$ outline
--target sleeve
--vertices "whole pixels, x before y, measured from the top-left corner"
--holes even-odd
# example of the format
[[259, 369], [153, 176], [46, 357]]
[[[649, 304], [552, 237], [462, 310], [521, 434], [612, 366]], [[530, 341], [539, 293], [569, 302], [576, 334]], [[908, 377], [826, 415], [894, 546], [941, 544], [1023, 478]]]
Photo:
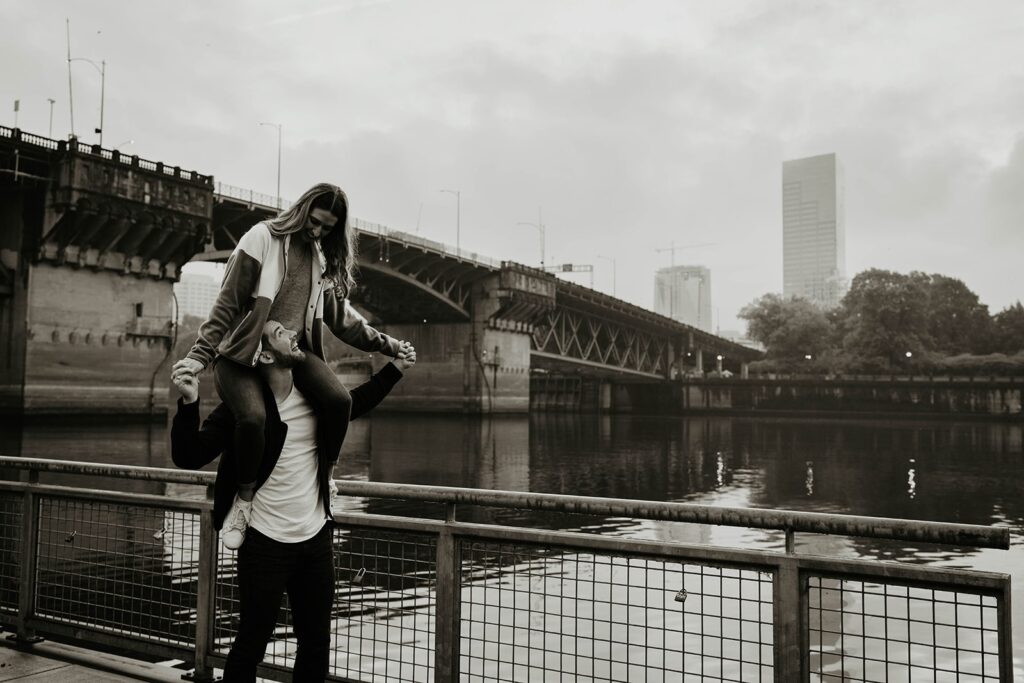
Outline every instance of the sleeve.
[[171, 448], [172, 460], [178, 468], [197, 470], [211, 462], [221, 454], [233, 436], [233, 419], [225, 404], [220, 404], [200, 426], [199, 415], [199, 400], [187, 405], [179, 397], [171, 431]]
[[255, 291], [271, 237], [268, 229], [262, 224], [257, 224], [243, 235], [228, 261], [219, 293], [207, 320], [200, 326], [197, 340], [186, 357], [197, 360], [206, 366], [215, 358], [217, 346], [229, 330], [230, 326], [244, 308]]
[[403, 375], [400, 369], [393, 363], [389, 362], [379, 371], [373, 375], [369, 381], [350, 390], [352, 402], [350, 419], [355, 419], [375, 408], [390, 392]]
[[323, 322], [338, 339], [362, 351], [369, 352], [380, 352], [392, 357], [397, 357], [399, 352], [399, 341], [376, 330], [354, 309], [347, 299], [339, 301], [332, 288], [324, 291], [324, 313]]

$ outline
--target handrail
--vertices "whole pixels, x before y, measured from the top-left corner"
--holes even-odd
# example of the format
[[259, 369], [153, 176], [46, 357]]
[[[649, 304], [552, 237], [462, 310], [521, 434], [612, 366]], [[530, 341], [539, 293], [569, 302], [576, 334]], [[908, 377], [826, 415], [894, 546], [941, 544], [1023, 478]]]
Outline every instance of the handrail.
[[[579, 496], [438, 486], [337, 480], [338, 490], [342, 495], [413, 500], [436, 503], [553, 511], [575, 514], [628, 517], [638, 519], [671, 521], [774, 530], [920, 542], [971, 547], [1009, 549], [1010, 529], [1001, 527], [784, 510], [710, 506], [687, 503]], [[0, 467], [30, 471], [99, 476], [202, 485], [213, 484], [215, 473], [171, 469], [33, 458], [0, 456]]]

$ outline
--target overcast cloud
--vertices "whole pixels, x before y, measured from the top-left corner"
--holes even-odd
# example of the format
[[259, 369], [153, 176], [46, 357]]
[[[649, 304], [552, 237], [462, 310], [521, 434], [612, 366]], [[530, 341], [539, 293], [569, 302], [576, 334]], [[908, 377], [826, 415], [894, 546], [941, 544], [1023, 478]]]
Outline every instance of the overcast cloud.
[[[108, 62], [105, 144], [136, 140], [125, 151], [214, 174], [219, 181], [274, 193], [277, 135], [258, 121], [282, 122], [284, 129], [282, 194], [293, 198], [315, 181], [330, 180], [348, 189], [356, 216], [449, 243], [455, 242], [455, 202], [442, 188], [462, 190], [462, 247], [495, 257], [535, 264], [540, 258], [536, 230], [516, 223], [536, 220], [541, 205], [547, 229], [547, 261], [595, 265], [595, 288], [612, 292], [610, 256], [618, 261], [618, 296], [649, 308], [653, 302], [653, 270], [670, 262], [656, 247], [712, 241], [716, 245], [677, 254], [677, 263], [702, 263], [712, 269], [713, 299], [723, 329], [735, 328], [738, 308], [765, 292], [781, 290], [781, 161], [836, 151], [846, 171], [848, 273], [872, 267], [939, 272], [962, 278], [995, 311], [1023, 296], [1018, 277], [1024, 240], [1024, 9], [1020, 2], [840, 2], [767, 0], [760, 2], [489, 2], [419, 1], [151, 3], [106, 1], [37, 3], [0, 0], [0, 82], [6, 125], [13, 123], [12, 101], [21, 99], [20, 127], [46, 134], [50, 97], [56, 99], [54, 137], [69, 133], [65, 16], [71, 20], [72, 55]], [[74, 64], [75, 127], [85, 140], [98, 122], [99, 77], [88, 64]]]

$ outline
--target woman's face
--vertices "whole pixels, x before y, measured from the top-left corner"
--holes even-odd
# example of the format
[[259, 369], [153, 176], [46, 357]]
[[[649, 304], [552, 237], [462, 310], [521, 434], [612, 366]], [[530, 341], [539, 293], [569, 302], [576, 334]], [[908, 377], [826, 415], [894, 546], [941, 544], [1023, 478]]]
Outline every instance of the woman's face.
[[337, 216], [327, 209], [317, 208], [313, 208], [310, 212], [303, 234], [308, 240], [313, 241], [320, 240], [328, 234], [334, 229], [338, 221]]

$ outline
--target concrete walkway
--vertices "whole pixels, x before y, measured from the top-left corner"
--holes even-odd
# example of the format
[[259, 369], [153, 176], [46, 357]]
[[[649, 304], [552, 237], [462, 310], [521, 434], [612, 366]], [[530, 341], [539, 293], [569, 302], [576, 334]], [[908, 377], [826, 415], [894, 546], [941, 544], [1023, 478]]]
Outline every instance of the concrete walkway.
[[56, 643], [44, 642], [25, 649], [15, 648], [0, 637], [0, 683], [15, 681], [19, 683], [83, 683], [95, 681], [104, 683], [150, 681], [157, 683], [181, 683], [182, 670], [169, 667], [86, 650]]

